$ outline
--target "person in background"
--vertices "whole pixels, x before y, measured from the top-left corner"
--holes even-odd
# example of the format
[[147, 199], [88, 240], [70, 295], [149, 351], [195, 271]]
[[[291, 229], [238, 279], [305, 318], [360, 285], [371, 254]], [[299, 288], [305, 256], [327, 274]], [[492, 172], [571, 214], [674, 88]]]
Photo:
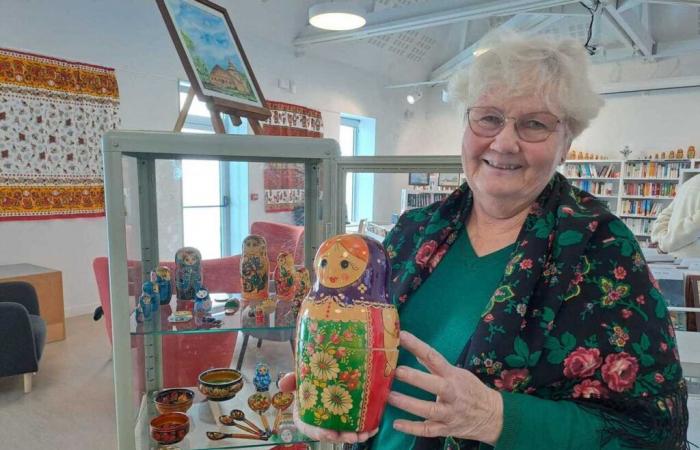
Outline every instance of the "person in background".
[[696, 175], [680, 185], [673, 201], [659, 214], [652, 227], [651, 242], [657, 242], [660, 250], [678, 257], [691, 257], [700, 258], [700, 176]]
[[[563, 162], [573, 139], [586, 128], [603, 104], [588, 80], [588, 56], [579, 42], [540, 36], [493, 35], [487, 49], [450, 83], [450, 91], [466, 111], [461, 156], [467, 181], [442, 202], [405, 212], [383, 242], [392, 262], [390, 295], [399, 308], [401, 327], [399, 365], [380, 428], [372, 433], [340, 433], [311, 427], [296, 421], [302, 432], [318, 439], [354, 443], [354, 448], [389, 449], [506, 449], [510, 450], [573, 449], [687, 449], [687, 394], [666, 303], [650, 273], [634, 235], [599, 199], [572, 186], [555, 168]], [[296, 378], [292, 375], [282, 380], [281, 388], [292, 390]]]

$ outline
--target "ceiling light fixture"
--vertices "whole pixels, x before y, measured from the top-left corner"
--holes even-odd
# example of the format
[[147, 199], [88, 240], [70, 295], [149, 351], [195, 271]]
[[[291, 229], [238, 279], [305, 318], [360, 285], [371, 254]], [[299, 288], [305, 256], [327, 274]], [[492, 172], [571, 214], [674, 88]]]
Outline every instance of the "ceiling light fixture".
[[366, 13], [362, 7], [349, 1], [339, 1], [337, 2], [324, 2], [315, 4], [310, 7], [308, 11], [309, 15], [309, 23], [313, 26], [322, 29], [336, 31], [357, 29], [365, 25], [366, 21], [364, 15]]
[[474, 50], [473, 53], [474, 57], [477, 57], [487, 52], [490, 49], [483, 47], [482, 47]]
[[422, 91], [420, 90], [415, 90], [411, 92], [406, 96], [406, 100], [410, 105], [417, 103], [422, 97]]

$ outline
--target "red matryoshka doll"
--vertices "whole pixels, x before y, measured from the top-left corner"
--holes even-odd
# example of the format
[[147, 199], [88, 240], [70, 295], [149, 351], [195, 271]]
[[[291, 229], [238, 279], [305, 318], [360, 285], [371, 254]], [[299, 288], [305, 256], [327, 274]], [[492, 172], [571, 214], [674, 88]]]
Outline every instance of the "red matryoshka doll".
[[241, 285], [242, 289], [241, 296], [244, 300], [263, 300], [268, 298], [269, 294], [268, 288], [269, 262], [266, 241], [262, 236], [254, 235], [250, 235], [244, 239], [242, 246], [242, 258], [240, 266], [241, 270]]
[[295, 289], [296, 285], [295, 281], [296, 271], [294, 265], [294, 259], [292, 255], [286, 252], [280, 252], [277, 258], [277, 266], [274, 272], [274, 276], [277, 298], [284, 301], [293, 301], [295, 294]]
[[357, 234], [338, 235], [327, 240], [320, 246], [314, 261], [317, 279], [309, 294], [303, 301], [298, 320], [296, 362], [298, 408], [300, 419], [305, 423], [318, 427], [335, 430], [360, 432], [373, 430], [377, 427], [382, 416], [395, 370], [398, 354], [399, 327], [398, 314], [394, 305], [390, 303], [387, 290], [390, 277], [390, 267], [386, 252], [380, 243], [369, 237]]

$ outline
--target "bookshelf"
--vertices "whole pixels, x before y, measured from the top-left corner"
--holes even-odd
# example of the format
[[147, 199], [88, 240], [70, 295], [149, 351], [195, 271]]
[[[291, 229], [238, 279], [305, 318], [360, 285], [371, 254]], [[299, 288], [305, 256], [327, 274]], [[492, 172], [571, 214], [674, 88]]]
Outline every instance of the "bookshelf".
[[401, 213], [409, 209], [424, 207], [448, 197], [452, 193], [454, 189], [435, 190], [433, 189], [402, 189], [401, 196]]
[[569, 179], [572, 184], [596, 196], [607, 203], [611, 210], [617, 214], [643, 244], [649, 239], [653, 223], [657, 216], [670, 202], [674, 197], [678, 186], [688, 172], [700, 170], [700, 159], [628, 159], [626, 160], [568, 160], [558, 169]]

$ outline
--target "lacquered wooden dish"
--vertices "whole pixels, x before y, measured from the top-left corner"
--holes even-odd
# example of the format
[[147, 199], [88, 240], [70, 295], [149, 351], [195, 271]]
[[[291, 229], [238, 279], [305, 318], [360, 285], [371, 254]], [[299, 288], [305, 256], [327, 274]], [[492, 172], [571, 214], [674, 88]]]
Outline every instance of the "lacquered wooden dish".
[[177, 388], [167, 389], [158, 392], [154, 398], [154, 403], [157, 410], [160, 414], [165, 414], [171, 412], [180, 412], [185, 413], [192, 406], [195, 393], [191, 389]]
[[200, 392], [210, 400], [215, 401], [222, 401], [231, 399], [243, 388], [243, 379], [241, 373], [236, 370], [228, 368], [214, 368], [201, 373], [198, 378], [199, 382], [198, 388]]
[[190, 425], [188, 415], [180, 412], [174, 412], [160, 415], [152, 419], [150, 423], [150, 433], [152, 438], [161, 445], [169, 445], [177, 443], [183, 440], [186, 435], [189, 431]]

